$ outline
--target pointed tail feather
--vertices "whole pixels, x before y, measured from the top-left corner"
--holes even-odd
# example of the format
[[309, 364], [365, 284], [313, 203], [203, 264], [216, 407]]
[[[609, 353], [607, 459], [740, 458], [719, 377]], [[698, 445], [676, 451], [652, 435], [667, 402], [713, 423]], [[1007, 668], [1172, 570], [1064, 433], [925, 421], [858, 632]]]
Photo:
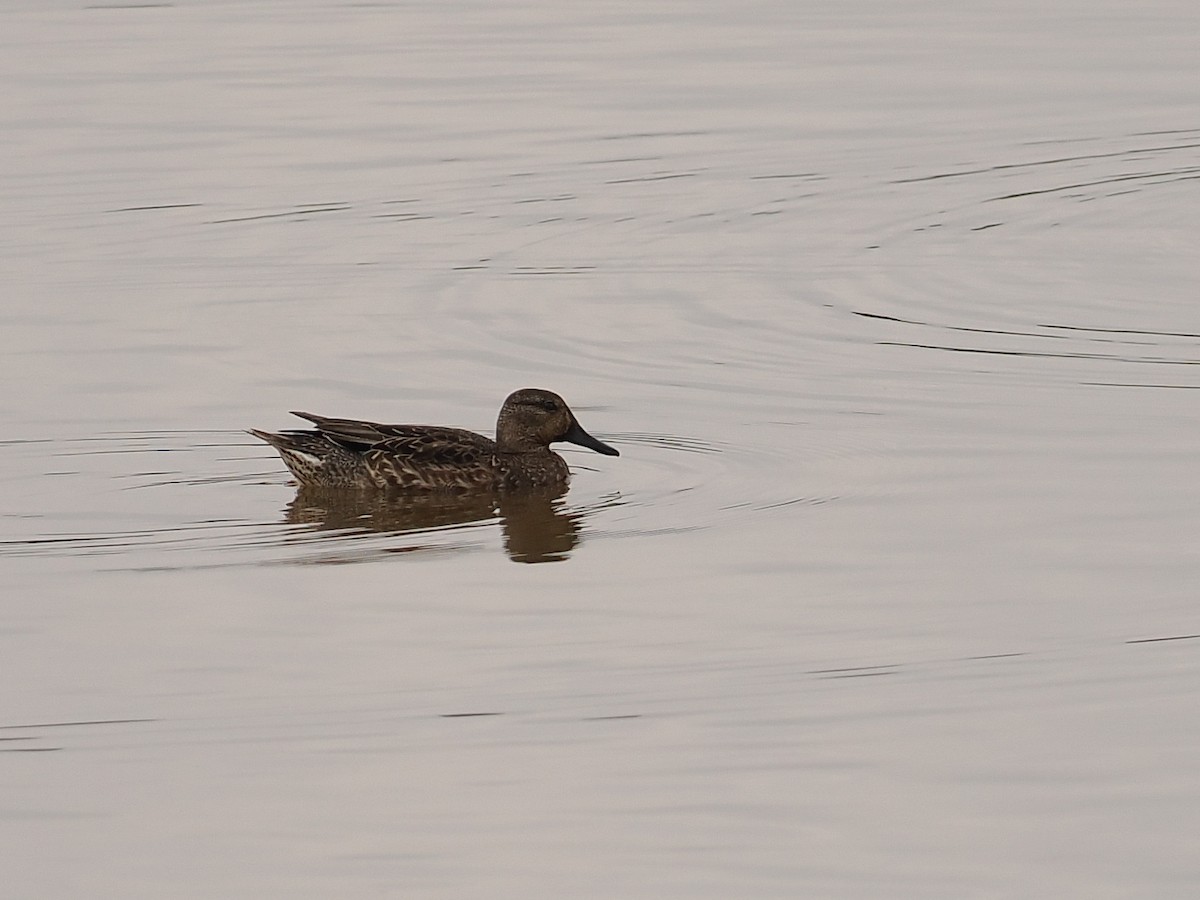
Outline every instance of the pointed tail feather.
[[256, 429], [247, 429], [245, 432], [273, 446], [278, 447], [283, 439], [282, 435], [267, 432]]

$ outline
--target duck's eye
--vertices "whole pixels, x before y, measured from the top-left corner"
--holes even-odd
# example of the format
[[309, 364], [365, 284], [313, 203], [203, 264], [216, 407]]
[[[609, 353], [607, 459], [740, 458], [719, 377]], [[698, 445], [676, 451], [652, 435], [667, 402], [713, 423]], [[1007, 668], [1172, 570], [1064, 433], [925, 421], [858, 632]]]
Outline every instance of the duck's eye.
[[560, 402], [550, 398], [536, 397], [526, 397], [520, 401], [522, 405], [532, 409], [538, 409], [543, 411], [552, 412], [559, 410], [562, 407]]

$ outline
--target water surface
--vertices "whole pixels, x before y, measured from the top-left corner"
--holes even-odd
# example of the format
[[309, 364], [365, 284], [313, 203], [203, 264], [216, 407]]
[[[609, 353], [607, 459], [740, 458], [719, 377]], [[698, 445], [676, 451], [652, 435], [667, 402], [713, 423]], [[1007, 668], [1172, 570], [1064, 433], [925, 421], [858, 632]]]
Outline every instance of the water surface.
[[[233, 4], [3, 3], [3, 324], [0, 555], [6, 589], [0, 601], [0, 819], [9, 889], [19, 896], [827, 897], [1192, 896], [1197, 880], [1199, 621], [1196, 615], [1200, 344], [1195, 233], [1200, 152], [1193, 4], [794, 4], [351, 4], [261, 1]], [[490, 430], [502, 398], [522, 385], [555, 389], [620, 459], [564, 448], [575, 478], [565, 497], [422, 508], [342, 505], [297, 494], [277, 456], [241, 429], [295, 427], [286, 410]]]

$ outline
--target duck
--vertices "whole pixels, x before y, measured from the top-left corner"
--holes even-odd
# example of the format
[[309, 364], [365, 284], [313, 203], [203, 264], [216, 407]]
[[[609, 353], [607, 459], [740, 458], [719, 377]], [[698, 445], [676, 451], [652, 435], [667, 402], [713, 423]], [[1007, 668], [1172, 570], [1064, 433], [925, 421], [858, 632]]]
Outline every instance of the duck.
[[526, 387], [508, 395], [498, 414], [495, 440], [461, 428], [421, 425], [390, 425], [358, 420], [326, 417], [294, 410], [292, 414], [315, 425], [315, 429], [269, 432], [249, 428], [248, 433], [272, 446], [301, 486], [330, 489], [370, 489], [409, 493], [499, 491], [566, 488], [571, 473], [564, 459], [549, 448], [551, 443], [563, 441], [582, 446], [607, 456], [620, 456], [619, 451], [585, 432], [562, 397], [549, 390]]

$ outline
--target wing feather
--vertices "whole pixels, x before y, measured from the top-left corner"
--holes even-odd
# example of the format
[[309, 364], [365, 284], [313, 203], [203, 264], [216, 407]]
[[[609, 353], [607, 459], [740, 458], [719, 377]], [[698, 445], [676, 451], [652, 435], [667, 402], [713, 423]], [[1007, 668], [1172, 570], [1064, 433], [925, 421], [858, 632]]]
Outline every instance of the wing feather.
[[489, 459], [495, 449], [494, 441], [465, 429], [437, 426], [380, 424], [366, 421], [325, 417], [295, 410], [293, 414], [312, 422], [321, 433], [338, 443], [361, 452], [371, 451], [400, 458], [407, 458], [416, 463], [458, 466], [476, 463]]

